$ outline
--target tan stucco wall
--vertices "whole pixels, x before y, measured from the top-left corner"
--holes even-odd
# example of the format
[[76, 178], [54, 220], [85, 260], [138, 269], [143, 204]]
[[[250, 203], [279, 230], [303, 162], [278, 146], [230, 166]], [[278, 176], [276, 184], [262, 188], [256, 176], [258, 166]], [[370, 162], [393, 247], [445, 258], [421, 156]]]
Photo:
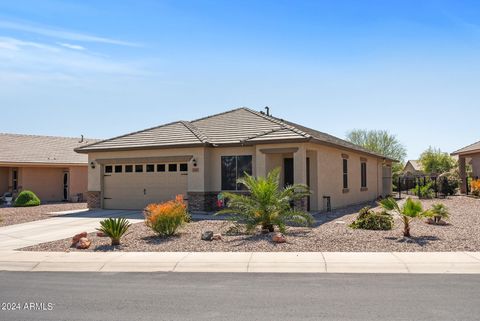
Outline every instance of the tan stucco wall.
[[[383, 192], [382, 179], [382, 164], [379, 159], [348, 151], [343, 151], [339, 149], [315, 144], [309, 144], [306, 149], [317, 151], [317, 155], [318, 159], [317, 166], [318, 184], [317, 189], [318, 209], [322, 211], [323, 203], [323, 196], [330, 196], [332, 208], [338, 208], [353, 204], [356, 204], [376, 199]], [[348, 170], [349, 192], [343, 193], [343, 161], [342, 154], [348, 155]], [[361, 191], [361, 158], [367, 158], [367, 191]]]
[[471, 163], [470, 163], [472, 167], [472, 173], [473, 177], [480, 177], [480, 152], [479, 154], [475, 154], [470, 156], [471, 158]]
[[69, 169], [70, 178], [69, 176], [69, 197], [75, 196], [80, 193], [84, 195], [84, 200], [86, 197], [87, 188], [88, 182], [87, 183], [88, 174], [88, 170], [87, 166], [77, 166], [71, 167]]
[[0, 167], [0, 196], [4, 194], [6, 192], [8, 192], [9, 182], [9, 169], [5, 167]]
[[63, 200], [63, 177], [64, 169], [60, 168], [44, 168], [24, 167], [26, 168], [21, 168], [20, 183], [22, 190], [32, 190], [43, 202], [50, 201], [59, 201]]

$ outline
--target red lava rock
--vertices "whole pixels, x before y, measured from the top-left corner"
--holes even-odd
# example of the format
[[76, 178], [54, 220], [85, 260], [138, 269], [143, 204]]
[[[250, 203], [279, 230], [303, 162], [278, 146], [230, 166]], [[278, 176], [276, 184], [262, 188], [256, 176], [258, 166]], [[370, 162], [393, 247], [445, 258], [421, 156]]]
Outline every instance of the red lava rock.
[[91, 245], [91, 241], [87, 238], [82, 236], [76, 245], [76, 248], [79, 249], [88, 249], [90, 246]]
[[286, 241], [286, 239], [284, 235], [280, 233], [277, 233], [272, 236], [272, 241], [276, 243], [285, 243]]
[[104, 233], [99, 231], [99, 232], [96, 233], [97, 237], [107, 237]]
[[87, 236], [87, 232], [84, 232], [80, 233], [76, 235], [72, 238], [72, 243], [73, 245], [77, 244], [80, 240], [82, 238], [86, 238]]
[[212, 238], [212, 240], [217, 240], [215, 241], [222, 240], [222, 238], [221, 234], [214, 234]]

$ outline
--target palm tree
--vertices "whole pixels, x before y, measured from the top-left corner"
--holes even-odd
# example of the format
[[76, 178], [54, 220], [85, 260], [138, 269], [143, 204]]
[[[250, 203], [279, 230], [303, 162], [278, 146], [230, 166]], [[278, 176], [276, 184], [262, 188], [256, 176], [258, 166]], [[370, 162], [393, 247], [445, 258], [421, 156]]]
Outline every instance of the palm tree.
[[415, 219], [429, 216], [429, 211], [424, 211], [421, 202], [412, 200], [411, 198], [408, 198], [401, 208], [396, 200], [392, 198], [388, 198], [383, 200], [378, 204], [387, 211], [392, 211], [398, 213], [401, 217], [404, 225], [404, 229], [403, 233], [405, 237], [411, 237], [410, 232], [410, 223]]
[[435, 204], [433, 204], [431, 209], [430, 210], [431, 216], [433, 216], [433, 222], [436, 224], [441, 223], [439, 222], [443, 219], [448, 219], [449, 217], [449, 211], [447, 207], [443, 204], [439, 203]]
[[292, 208], [291, 204], [310, 195], [309, 189], [307, 185], [296, 184], [282, 188], [280, 188], [280, 168], [276, 168], [265, 177], [256, 178], [245, 173], [244, 177], [238, 180], [238, 184], [243, 184], [247, 189], [249, 193], [245, 195], [230, 193], [224, 193], [225, 198], [228, 200], [226, 208], [216, 214], [232, 214], [235, 220], [245, 222], [247, 231], [252, 232], [257, 226], [261, 225], [262, 229], [273, 232], [275, 227], [278, 227], [279, 231], [284, 233], [288, 223], [295, 223], [307, 226], [313, 224], [314, 220], [310, 214], [304, 211]]

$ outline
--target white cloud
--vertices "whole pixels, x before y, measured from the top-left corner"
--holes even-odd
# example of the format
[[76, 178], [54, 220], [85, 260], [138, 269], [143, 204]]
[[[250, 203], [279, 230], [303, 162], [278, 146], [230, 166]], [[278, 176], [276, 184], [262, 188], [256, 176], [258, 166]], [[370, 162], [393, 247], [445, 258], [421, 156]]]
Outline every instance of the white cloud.
[[71, 44], [67, 43], [59, 43], [59, 45], [70, 49], [77, 50], [85, 50], [85, 47], [78, 45]]
[[46, 27], [39, 26], [35, 26], [24, 23], [20, 23], [8, 21], [0, 21], [0, 28], [26, 32], [45, 36], [59, 39], [63, 39], [72, 41], [89, 42], [101, 43], [108, 44], [124, 46], [138, 46], [140, 45], [130, 42], [124, 41], [108, 38], [91, 35], [75, 32], [57, 29]]

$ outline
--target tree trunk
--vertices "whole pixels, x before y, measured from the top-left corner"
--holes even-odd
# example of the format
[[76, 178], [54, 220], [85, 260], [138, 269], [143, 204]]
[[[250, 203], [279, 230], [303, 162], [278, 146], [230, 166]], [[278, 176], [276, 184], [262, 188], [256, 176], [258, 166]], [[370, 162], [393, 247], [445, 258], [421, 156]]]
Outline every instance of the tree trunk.
[[404, 233], [403, 231], [404, 237], [411, 237], [410, 232], [410, 228], [408, 219], [404, 218]]
[[112, 238], [111, 240], [111, 244], [112, 246], [116, 246], [120, 245], [120, 241], [121, 240], [117, 239]]

